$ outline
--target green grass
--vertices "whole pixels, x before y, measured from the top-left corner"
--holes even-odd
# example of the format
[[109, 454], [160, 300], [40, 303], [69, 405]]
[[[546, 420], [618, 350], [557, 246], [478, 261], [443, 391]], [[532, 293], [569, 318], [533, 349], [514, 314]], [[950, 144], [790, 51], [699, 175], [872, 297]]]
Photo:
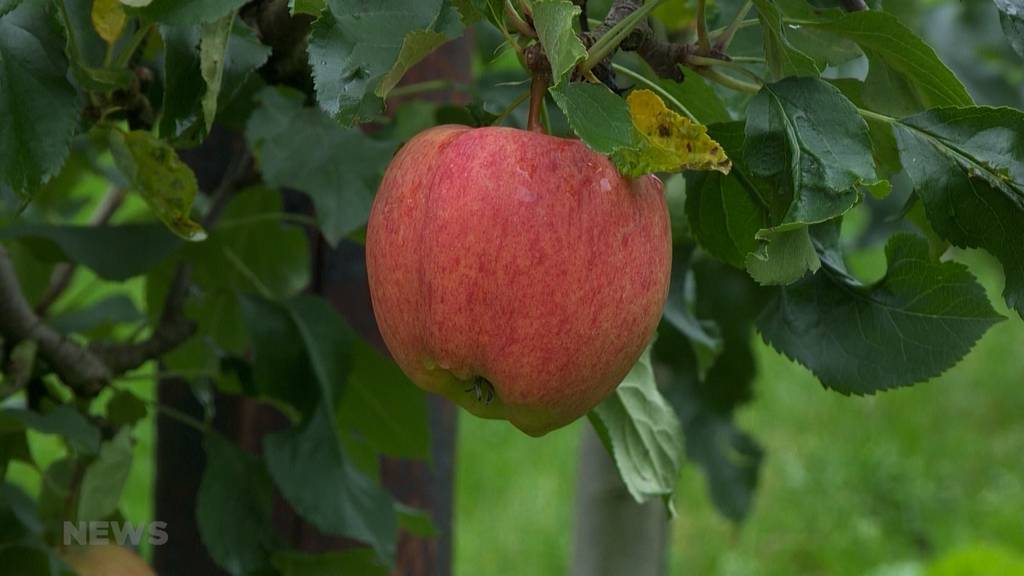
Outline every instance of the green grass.
[[[676, 496], [679, 516], [672, 526], [672, 574], [767, 576], [883, 574], [885, 567], [920, 566], [952, 550], [985, 542], [1024, 552], [1024, 323], [1002, 307], [997, 269], [987, 260], [972, 253], [967, 257], [1008, 320], [991, 330], [962, 364], [932, 382], [867, 398], [850, 398], [823, 389], [808, 372], [758, 342], [761, 375], [756, 383], [757, 399], [738, 414], [741, 425], [759, 439], [767, 453], [754, 511], [743, 527], [735, 527], [719, 516], [710, 504], [702, 473], [688, 464]], [[483, 574], [565, 575], [571, 553], [578, 425], [538, 440], [526, 437], [511, 427], [462, 415], [460, 422], [456, 499], [456, 576]]]

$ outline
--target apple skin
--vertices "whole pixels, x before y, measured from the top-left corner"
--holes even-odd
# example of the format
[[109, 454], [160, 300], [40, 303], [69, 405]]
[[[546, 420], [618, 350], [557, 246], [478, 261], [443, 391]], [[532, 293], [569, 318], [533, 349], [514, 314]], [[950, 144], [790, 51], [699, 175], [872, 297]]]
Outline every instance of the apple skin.
[[134, 552], [126, 548], [111, 544], [106, 545], [78, 546], [66, 549], [62, 553], [62, 559], [77, 571], [78, 576], [156, 576], [155, 572]]
[[[367, 269], [374, 312], [387, 348], [408, 377], [421, 388], [446, 396], [479, 417], [506, 419], [529, 435], [540, 436], [583, 416], [616, 388], [653, 338], [666, 299], [671, 271], [671, 229], [661, 182], [653, 175], [631, 180], [620, 175], [610, 161], [579, 142], [516, 129], [437, 126], [417, 135], [398, 152], [386, 172], [373, 205], [366, 234]], [[481, 397], [473, 384], [483, 378], [493, 387], [494, 398]]]

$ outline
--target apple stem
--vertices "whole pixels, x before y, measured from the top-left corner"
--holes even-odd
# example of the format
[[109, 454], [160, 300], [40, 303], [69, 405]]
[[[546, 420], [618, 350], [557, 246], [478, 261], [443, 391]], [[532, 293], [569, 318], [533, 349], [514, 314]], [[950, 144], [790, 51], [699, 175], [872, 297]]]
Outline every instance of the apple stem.
[[543, 72], [533, 73], [530, 92], [530, 101], [527, 125], [527, 130], [540, 133], [545, 133], [545, 129], [541, 118], [544, 100], [546, 94], [548, 83], [548, 76]]

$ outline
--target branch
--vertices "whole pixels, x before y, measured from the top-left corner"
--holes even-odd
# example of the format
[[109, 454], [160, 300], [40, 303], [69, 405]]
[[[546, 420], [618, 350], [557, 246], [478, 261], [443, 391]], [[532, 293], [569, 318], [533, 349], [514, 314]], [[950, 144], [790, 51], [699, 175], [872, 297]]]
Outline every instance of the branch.
[[112, 375], [106, 364], [91, 352], [77, 343], [68, 339], [44, 322], [34, 311], [22, 292], [16, 272], [6, 250], [0, 246], [0, 331], [5, 339], [15, 342], [30, 340], [37, 342], [40, 354], [51, 366], [65, 384], [86, 395], [93, 395], [109, 382]]
[[589, 26], [588, 9], [587, 0], [573, 0], [574, 4], [580, 7], [581, 11], [579, 17], [579, 23], [581, 32], [586, 33], [590, 32]]
[[703, 52], [709, 52], [711, 47], [708, 35], [705, 7], [706, 1], [704, 0], [697, 0], [696, 14], [695, 17], [697, 28], [698, 44]]
[[[196, 324], [185, 316], [185, 304], [191, 283], [189, 267], [182, 263], [177, 268], [157, 326], [149, 337], [139, 343], [98, 343], [85, 347], [67, 338], [45, 322], [31, 306], [22, 292], [17, 274], [6, 250], [0, 245], [0, 337], [13, 344], [25, 341], [37, 342], [39, 356], [45, 360], [64, 383], [73, 389], [78, 396], [88, 398], [96, 395], [115, 378], [173, 350], [194, 334], [197, 328]], [[211, 200], [211, 206], [203, 222], [210, 229], [221, 214], [232, 194], [244, 183], [252, 168], [252, 159], [247, 150], [236, 156]], [[96, 217], [103, 216], [104, 209]]]
[[[181, 262], [176, 269], [164, 305], [158, 325], [149, 337], [138, 343], [119, 344], [101, 343], [95, 344], [89, 348], [103, 360], [113, 373], [119, 375], [134, 369], [175, 349], [193, 335], [197, 329], [197, 324], [185, 315], [185, 305], [191, 284], [191, 270], [187, 264]], [[210, 207], [203, 220], [203, 228], [212, 229], [233, 194], [247, 178], [252, 168], [252, 155], [244, 148], [231, 161], [219, 186], [212, 194]]]
[[185, 316], [184, 303], [187, 298], [191, 274], [187, 264], [179, 264], [166, 299], [159, 323], [150, 336], [141, 342], [126, 344], [98, 343], [90, 346], [90, 350], [105, 363], [111, 373], [119, 375], [140, 367], [148, 361], [160, 357], [176, 348], [195, 333], [197, 324]]

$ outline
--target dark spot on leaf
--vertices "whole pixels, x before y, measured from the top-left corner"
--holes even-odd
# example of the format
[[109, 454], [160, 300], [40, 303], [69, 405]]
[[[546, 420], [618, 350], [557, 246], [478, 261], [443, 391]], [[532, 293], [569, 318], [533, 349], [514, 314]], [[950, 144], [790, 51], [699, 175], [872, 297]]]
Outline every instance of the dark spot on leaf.
[[664, 124], [658, 124], [658, 132], [661, 137], [666, 138], [672, 135], [672, 131], [671, 126]]

